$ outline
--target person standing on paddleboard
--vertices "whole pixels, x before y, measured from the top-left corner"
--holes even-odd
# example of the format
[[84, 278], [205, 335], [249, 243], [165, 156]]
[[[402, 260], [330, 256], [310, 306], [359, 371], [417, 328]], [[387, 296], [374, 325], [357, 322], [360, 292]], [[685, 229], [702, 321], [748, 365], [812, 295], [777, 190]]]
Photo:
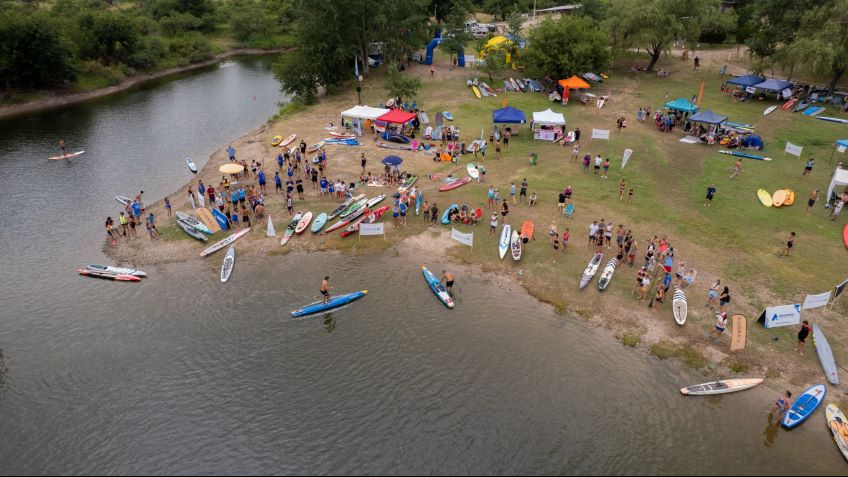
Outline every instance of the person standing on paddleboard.
[[329, 284], [329, 276], [325, 276], [321, 284], [320, 291], [323, 298], [323, 303], [326, 304], [329, 302], [330, 296], [330, 290], [331, 288]]
[[64, 139], [60, 139], [59, 144], [59, 146], [62, 152], [62, 157], [66, 156], [66, 152], [65, 143]]
[[452, 273], [442, 269], [442, 273], [445, 287], [450, 294], [455, 281], [455, 277]]

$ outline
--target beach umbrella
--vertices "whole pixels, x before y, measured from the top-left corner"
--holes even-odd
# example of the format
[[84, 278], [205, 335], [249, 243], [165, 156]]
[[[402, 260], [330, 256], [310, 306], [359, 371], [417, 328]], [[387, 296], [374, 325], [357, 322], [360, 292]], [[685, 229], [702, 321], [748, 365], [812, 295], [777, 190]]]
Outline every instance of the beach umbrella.
[[243, 165], [232, 163], [220, 166], [219, 171], [225, 174], [232, 174], [230, 175], [242, 173], [244, 169]]
[[400, 157], [392, 155], [393, 156], [388, 156], [383, 159], [382, 162], [383, 164], [395, 167], [400, 165], [403, 161]]

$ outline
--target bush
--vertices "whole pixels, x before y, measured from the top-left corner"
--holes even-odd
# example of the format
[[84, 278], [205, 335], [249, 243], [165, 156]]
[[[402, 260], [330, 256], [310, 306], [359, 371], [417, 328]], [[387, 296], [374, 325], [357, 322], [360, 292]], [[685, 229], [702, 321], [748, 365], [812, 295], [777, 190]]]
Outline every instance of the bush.
[[90, 89], [116, 85], [123, 81], [126, 77], [120, 66], [107, 66], [102, 64], [96, 60], [83, 61], [80, 67], [80, 71], [82, 76], [80, 85], [85, 89]]
[[128, 58], [128, 65], [138, 68], [147, 69], [157, 66], [165, 58], [168, 53], [168, 46], [165, 40], [159, 37], [153, 36], [151, 37], [144, 37], [140, 43], [139, 48], [135, 53]]
[[159, 21], [162, 31], [168, 35], [173, 36], [182, 33], [199, 30], [202, 24], [201, 20], [198, 18], [186, 13], [172, 13], [172, 14], [162, 17]]
[[59, 29], [54, 20], [42, 14], [28, 15], [0, 15], [0, 86], [37, 88], [75, 79], [77, 74], [72, 52], [72, 44], [59, 34]]
[[201, 34], [196, 32], [191, 32], [172, 39], [171, 38], [169, 47], [170, 51], [179, 56], [186, 59], [188, 63], [193, 63], [202, 61], [212, 57], [212, 51], [210, 46], [205, 40]]

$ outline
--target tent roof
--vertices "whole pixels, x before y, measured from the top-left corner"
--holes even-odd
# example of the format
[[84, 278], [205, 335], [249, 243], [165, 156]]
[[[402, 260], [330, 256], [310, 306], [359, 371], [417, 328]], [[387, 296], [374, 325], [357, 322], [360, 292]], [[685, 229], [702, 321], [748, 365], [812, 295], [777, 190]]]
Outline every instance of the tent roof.
[[586, 89], [590, 88], [589, 83], [575, 75], [569, 78], [559, 80], [559, 85], [566, 89]]
[[388, 112], [378, 117], [377, 120], [382, 121], [387, 123], [398, 124], [404, 124], [416, 118], [418, 114], [396, 109]]
[[755, 75], [744, 75], [732, 79], [727, 81], [728, 84], [733, 84], [743, 86], [753, 86], [757, 84], [761, 83], [766, 79]]
[[848, 139], [841, 139], [836, 141], [836, 145], [841, 146], [848, 147]]
[[508, 44], [512, 43], [512, 40], [504, 36], [496, 36], [492, 38], [485, 44], [484, 49], [494, 49], [499, 48]]
[[524, 124], [526, 121], [526, 116], [524, 112], [513, 107], [507, 106], [506, 108], [495, 110], [493, 112], [493, 119], [494, 123]]
[[698, 122], [713, 124], [719, 124], [727, 120], [727, 117], [716, 113], [710, 110], [706, 110], [689, 117], [689, 121]]
[[848, 170], [844, 169], [837, 168], [834, 174], [828, 190], [827, 196], [825, 198], [829, 200], [834, 190], [837, 186], [841, 186], [848, 185]]
[[367, 106], [358, 105], [354, 107], [342, 112], [340, 116], [359, 119], [369, 119], [374, 120], [391, 111], [387, 109], [377, 108]]
[[689, 113], [693, 113], [698, 111], [698, 107], [687, 99], [683, 98], [678, 98], [665, 104], [665, 106], [671, 109], [685, 112]]
[[770, 79], [754, 85], [755, 88], [764, 90], [769, 91], [773, 91], [778, 92], [783, 90], [787, 88], [792, 88], [793, 83], [789, 81], [773, 79]]
[[533, 122], [541, 124], [563, 125], [567, 123], [566, 122], [563, 114], [554, 112], [550, 108], [541, 112], [533, 112]]

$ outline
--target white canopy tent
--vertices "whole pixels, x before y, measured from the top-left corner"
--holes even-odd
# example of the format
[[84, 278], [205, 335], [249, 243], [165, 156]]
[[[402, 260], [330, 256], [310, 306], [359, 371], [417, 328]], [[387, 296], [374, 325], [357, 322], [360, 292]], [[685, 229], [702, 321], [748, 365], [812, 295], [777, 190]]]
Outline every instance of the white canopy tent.
[[540, 112], [534, 112], [532, 126], [534, 133], [534, 139], [538, 139], [551, 141], [555, 141], [564, 135], [566, 121], [563, 114], [554, 112], [550, 108]]
[[345, 126], [349, 126], [356, 134], [361, 136], [363, 133], [363, 121], [373, 121], [390, 111], [389, 109], [376, 108], [368, 106], [358, 105], [341, 113], [341, 124]]
[[832, 195], [834, 190], [839, 186], [848, 186], [848, 170], [839, 168], [837, 168], [834, 174], [829, 187], [828, 192], [825, 198], [828, 202]]

